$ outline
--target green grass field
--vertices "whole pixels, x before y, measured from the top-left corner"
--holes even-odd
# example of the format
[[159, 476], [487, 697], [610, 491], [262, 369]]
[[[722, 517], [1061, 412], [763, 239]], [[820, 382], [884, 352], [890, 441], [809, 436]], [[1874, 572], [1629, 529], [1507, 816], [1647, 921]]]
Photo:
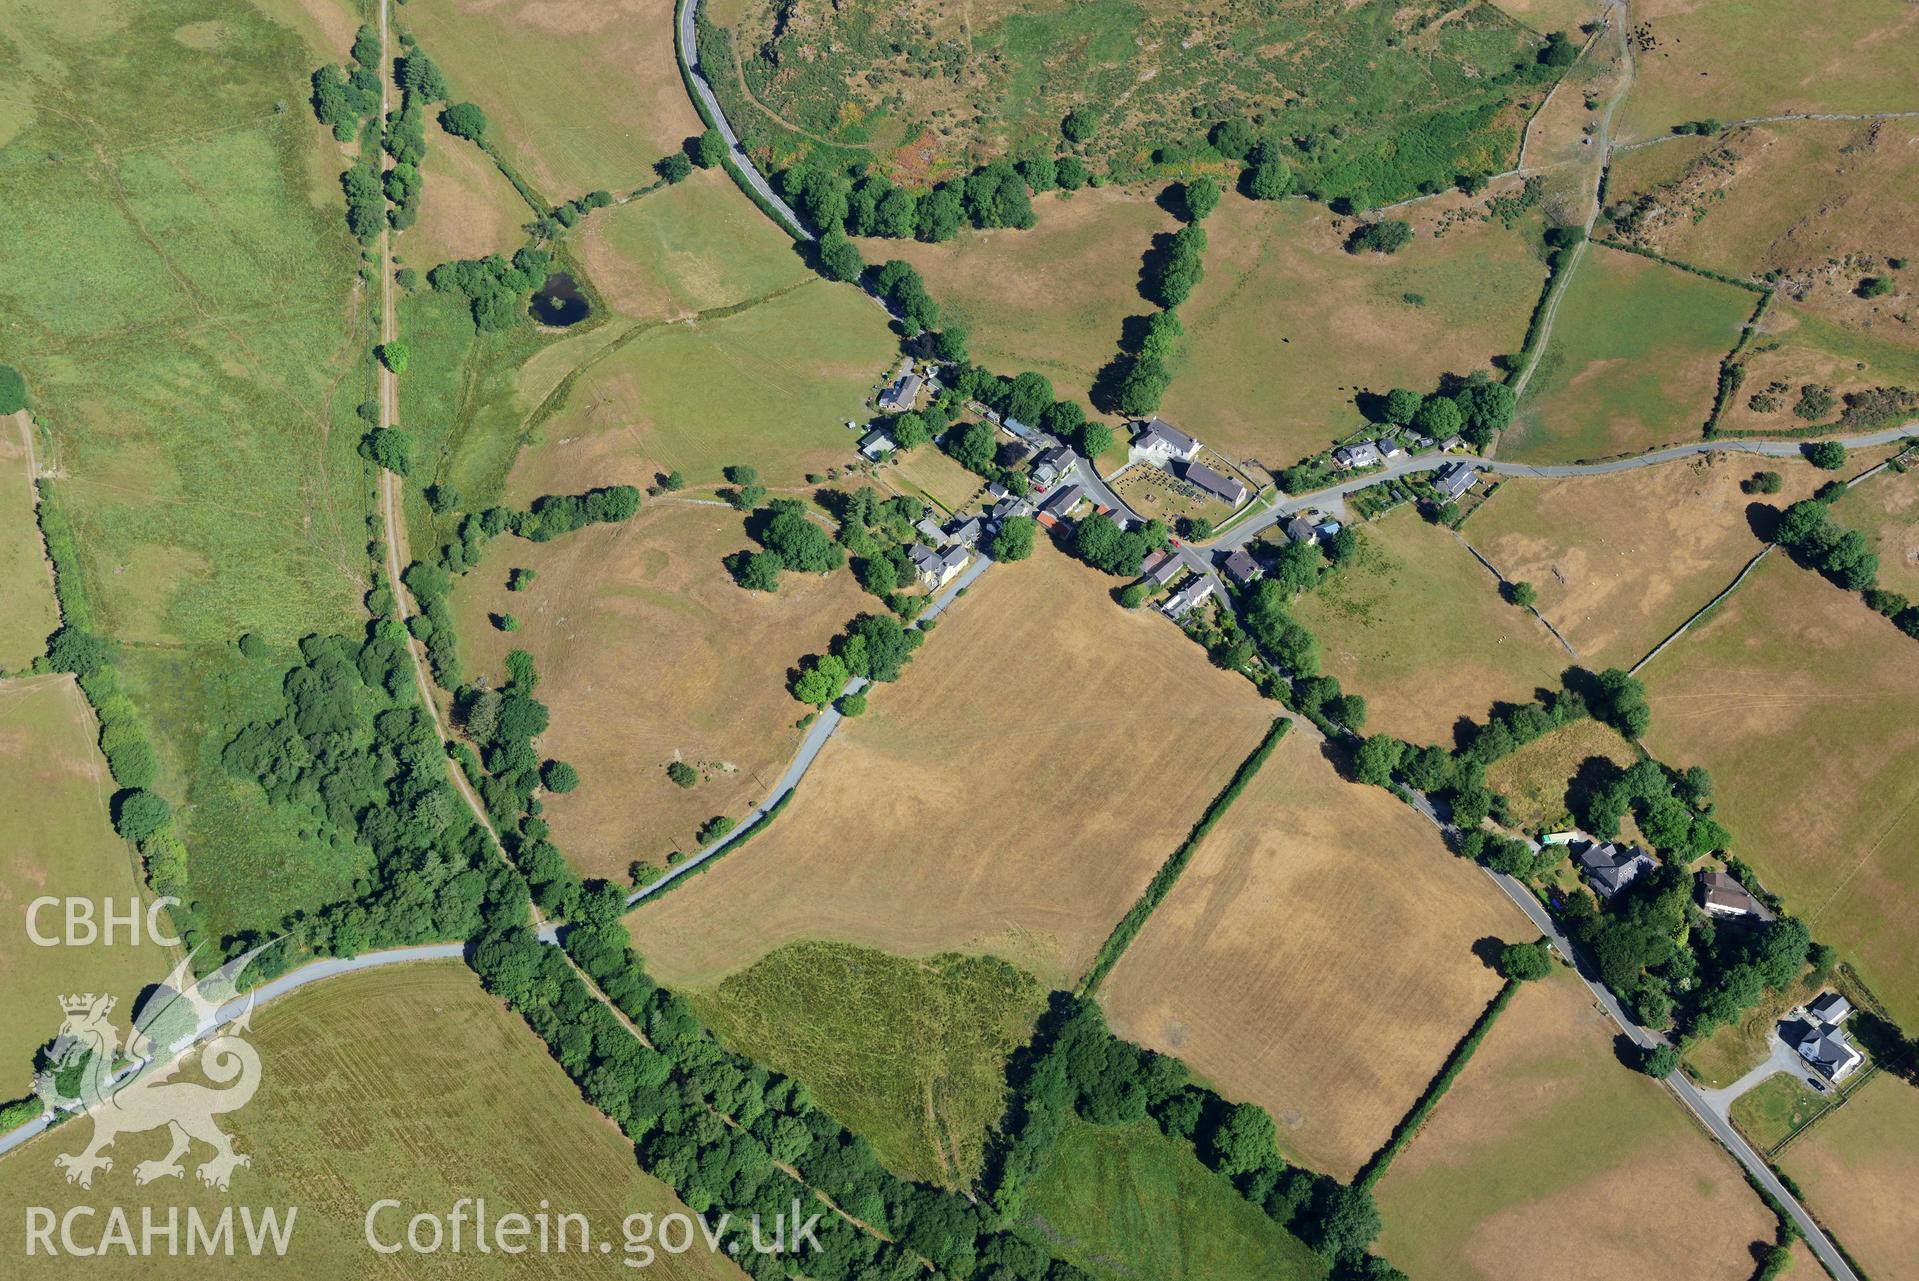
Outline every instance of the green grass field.
[[[142, 1261], [144, 1277], [244, 1276], [270, 1279], [410, 1277], [606, 1277], [621, 1272], [622, 1219], [631, 1213], [687, 1213], [669, 1188], [637, 1169], [631, 1143], [586, 1102], [521, 1018], [485, 993], [460, 961], [414, 964], [333, 979], [266, 1007], [253, 1016], [253, 1036], [262, 1064], [258, 1096], [220, 1121], [252, 1164], [235, 1172], [228, 1193], [202, 1188], [192, 1176], [135, 1187], [132, 1166], [167, 1150], [163, 1134], [124, 1135], [114, 1146], [115, 1168], [98, 1176], [91, 1192], [66, 1184], [51, 1163], [55, 1153], [79, 1151], [92, 1122], [72, 1121], [0, 1162], [0, 1192], [10, 1204], [47, 1206], [57, 1213], [110, 1196], [138, 1226], [141, 1206], [152, 1206], [163, 1223], [169, 1207], [180, 1207], [183, 1244], [186, 1206], [215, 1217], [230, 1205], [300, 1207], [285, 1257], [215, 1263], [181, 1252]], [[404, 1238], [408, 1216], [423, 1211], [445, 1218], [460, 1197], [485, 1198], [489, 1215], [579, 1212], [614, 1253], [489, 1254], [476, 1251], [469, 1218], [462, 1252], [421, 1253], [375, 1254], [365, 1242], [365, 1219], [376, 1200], [397, 1199], [404, 1208], [383, 1211], [375, 1224], [383, 1243]], [[742, 1272], [701, 1245], [681, 1256], [660, 1253], [643, 1274], [680, 1281], [740, 1281]], [[30, 1274], [53, 1278], [98, 1275], [100, 1262], [63, 1253], [60, 1259], [36, 1259]], [[24, 1254], [23, 1220], [15, 1215], [0, 1246]], [[196, 1143], [190, 1161], [203, 1160], [208, 1149]]]
[[1149, 1276], [1164, 1281], [1237, 1281], [1250, 1276], [1280, 1279], [1325, 1277], [1326, 1263], [1240, 1195], [1228, 1182], [1201, 1164], [1189, 1146], [1167, 1139], [1150, 1120], [1123, 1127], [1099, 1127], [1073, 1117], [1066, 1122], [1049, 1160], [1027, 1193], [1027, 1225], [1062, 1256], [1100, 1281]]
[[674, 64], [672, 0], [582, 0], [558, 8], [532, 0], [486, 3], [475, 0], [415, 0], [394, 12], [394, 20], [412, 31], [446, 74], [457, 98], [477, 102], [489, 116], [489, 134], [524, 177], [554, 204], [599, 188], [620, 196], [653, 180], [651, 164], [701, 128]]
[[1491, 367], [1492, 357], [1517, 350], [1546, 273], [1535, 215], [1511, 230], [1496, 222], [1465, 223], [1436, 238], [1422, 218], [1413, 243], [1392, 257], [1347, 254], [1330, 213], [1305, 201], [1257, 202], [1229, 197], [1207, 222], [1206, 276], [1180, 314], [1186, 333], [1163, 415], [1218, 449], [1278, 470], [1366, 425], [1354, 404], [1358, 390], [1383, 393], [1397, 386], [1428, 392], [1445, 373], [1466, 374]]
[[[310, 44], [282, 4], [259, 8], [174, 0], [133, 7], [90, 1], [16, 9], [0, 76], [24, 88], [0, 153], [0, 197], [10, 221], [0, 245], [0, 309], [9, 317], [8, 360], [24, 372], [50, 439], [42, 466], [59, 474], [59, 505], [75, 526], [93, 627], [123, 643], [123, 673], [143, 702], [176, 804], [221, 790], [225, 778], [203, 773], [207, 691], [230, 678], [235, 638], [249, 630], [282, 645], [312, 631], [356, 627], [369, 575], [364, 546], [369, 492], [354, 407], [368, 397], [371, 330], [336, 177], [344, 161], [305, 106], [312, 66], [344, 53]], [[197, 892], [216, 921], [251, 918], [250, 907], [221, 901], [222, 853], [254, 840], [256, 860], [273, 857], [262, 843], [285, 835], [259, 817], [187, 802], [182, 817]]]
[[[0, 1101], [28, 1092], [32, 1052], [57, 1032], [62, 1018], [59, 997], [88, 991], [113, 993], [127, 1004], [146, 983], [164, 980], [174, 961], [166, 950], [142, 939], [129, 946], [122, 929], [117, 946], [37, 946], [28, 935], [28, 904], [43, 896], [93, 899], [97, 920], [105, 899], [124, 917], [135, 897], [145, 906], [137, 853], [113, 831], [107, 805], [114, 788], [96, 744], [97, 724], [70, 676], [47, 676], [0, 683], [0, 795], [11, 798], [5, 856], [0, 867], [0, 973], [5, 975], [4, 998], [0, 998]], [[34, 924], [42, 936], [64, 936], [63, 908], [42, 909]]]
[[858, 242], [869, 262], [903, 259], [918, 268], [942, 310], [942, 317], [969, 329], [969, 353], [974, 361], [1008, 375], [1030, 369], [1051, 378], [1059, 395], [1084, 401], [1102, 369], [1116, 357], [1126, 317], [1148, 315], [1154, 308], [1139, 293], [1140, 266], [1156, 235], [1173, 231], [1180, 224], [1156, 202], [1154, 188], [1136, 186], [1044, 195], [1033, 202], [1040, 223], [1030, 230], [969, 234], [941, 244], [875, 239]]
[[1323, 669], [1368, 700], [1367, 732], [1386, 732], [1419, 743], [1454, 744], [1454, 724], [1461, 716], [1483, 721], [1496, 701], [1526, 702], [1540, 686], [1554, 687], [1571, 658], [1531, 614], [1503, 601], [1496, 581], [1451, 532], [1426, 522], [1408, 507], [1360, 527], [1364, 548], [1357, 563], [1332, 576], [1298, 602], [1294, 614], [1320, 640]]
[[1005, 1112], [1005, 1056], [1029, 1039], [1045, 998], [1036, 981], [1002, 960], [950, 954], [915, 961], [847, 944], [805, 941], [780, 949], [710, 991], [692, 996], [696, 1011], [728, 1047], [802, 1081], [821, 1104], [872, 1143], [884, 1163], [901, 1175], [955, 1187], [969, 1186], [980, 1172], [987, 1134]]
[[1823, 1224], [1837, 1235], [1862, 1270], [1874, 1278], [1911, 1277], [1911, 1261], [1919, 1258], [1919, 1219], [1906, 1211], [1919, 1178], [1911, 1156], [1919, 1144], [1919, 1094], [1909, 1082], [1883, 1072], [1860, 1086], [1841, 1108], [1826, 1116], [1781, 1155], [1780, 1166], [1799, 1184]]
[[696, 171], [689, 179], [629, 203], [594, 212], [573, 240], [597, 290], [613, 310], [634, 320], [679, 319], [698, 313], [742, 305], [788, 288], [811, 276], [788, 237], [740, 193], [722, 170]]
[[0, 615], [0, 670], [21, 670], [45, 650], [48, 636], [59, 626], [58, 609], [40, 535], [34, 518], [35, 488], [29, 469], [29, 446], [33, 429], [29, 413], [0, 417], [0, 596], [8, 605]]
[[1697, 439], [1711, 409], [1719, 362], [1733, 347], [1758, 298], [1751, 293], [1634, 255], [1589, 245], [1566, 287], [1550, 337], [1512, 425], [1501, 440], [1501, 457], [1528, 462], [1565, 462], [1635, 453], [1660, 445]]
[[757, 303], [687, 324], [637, 323], [581, 362], [561, 402], [514, 474], [515, 492], [567, 489], [620, 482], [648, 485], [658, 473], [680, 469], [690, 487], [716, 483], [728, 463], [751, 463], [768, 486], [800, 484], [804, 475], [853, 461], [856, 437], [843, 423], [864, 418], [863, 403], [887, 371], [897, 346], [882, 311], [857, 291], [813, 278]]
[[1569, 787], [1584, 762], [1598, 757], [1609, 760], [1622, 769], [1636, 762], [1637, 752], [1616, 730], [1594, 720], [1580, 720], [1551, 732], [1496, 762], [1487, 772], [1487, 784], [1510, 799], [1512, 825], [1532, 832], [1546, 826], [1557, 826], [1569, 819], [1567, 801]]
[[1761, 1152], [1767, 1152], [1802, 1128], [1830, 1103], [1829, 1096], [1816, 1093], [1791, 1073], [1782, 1073], [1766, 1080], [1734, 1101], [1730, 1109], [1730, 1118], [1746, 1138]]

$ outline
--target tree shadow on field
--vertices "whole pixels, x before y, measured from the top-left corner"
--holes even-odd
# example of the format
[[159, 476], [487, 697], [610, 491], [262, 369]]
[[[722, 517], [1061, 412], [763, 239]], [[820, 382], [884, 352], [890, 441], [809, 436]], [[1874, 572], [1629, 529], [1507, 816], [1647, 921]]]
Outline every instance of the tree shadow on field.
[[1342, 779], [1350, 782], [1355, 780], [1356, 749], [1343, 740], [1337, 740], [1329, 737], [1321, 739], [1320, 750], [1321, 757], [1330, 763]]
[[1485, 936], [1476, 940], [1471, 946], [1472, 953], [1490, 970], [1497, 972], [1499, 959], [1507, 944], [1505, 940], [1495, 936]]
[[1761, 542], [1770, 544], [1779, 526], [1783, 513], [1780, 509], [1769, 504], [1753, 501], [1746, 506], [1745, 513], [1750, 530]]
[[1646, 1052], [1622, 1032], [1615, 1034], [1612, 1039], [1612, 1046], [1614, 1057], [1619, 1064], [1634, 1071], [1640, 1071], [1646, 1059]]

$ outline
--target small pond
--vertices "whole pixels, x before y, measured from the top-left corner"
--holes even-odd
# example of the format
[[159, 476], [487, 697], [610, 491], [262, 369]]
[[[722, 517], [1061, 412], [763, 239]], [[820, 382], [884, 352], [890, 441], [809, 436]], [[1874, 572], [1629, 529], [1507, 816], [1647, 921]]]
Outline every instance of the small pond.
[[535, 320], [544, 325], [559, 327], [571, 326], [587, 318], [590, 313], [590, 306], [571, 275], [563, 272], [549, 275], [540, 290], [533, 296], [529, 312]]

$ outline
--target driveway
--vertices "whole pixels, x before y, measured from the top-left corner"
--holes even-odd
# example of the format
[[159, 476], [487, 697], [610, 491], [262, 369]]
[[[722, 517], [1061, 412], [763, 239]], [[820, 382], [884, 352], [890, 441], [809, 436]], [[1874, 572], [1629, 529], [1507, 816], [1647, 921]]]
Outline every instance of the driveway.
[[1790, 1074], [1815, 1091], [1831, 1097], [1834, 1088], [1817, 1074], [1795, 1049], [1784, 1042], [1776, 1026], [1767, 1033], [1768, 1057], [1729, 1086], [1718, 1089], [1699, 1089], [1698, 1094], [1705, 1104], [1721, 1117], [1729, 1117], [1730, 1106], [1738, 1098], [1772, 1077], [1783, 1072]]

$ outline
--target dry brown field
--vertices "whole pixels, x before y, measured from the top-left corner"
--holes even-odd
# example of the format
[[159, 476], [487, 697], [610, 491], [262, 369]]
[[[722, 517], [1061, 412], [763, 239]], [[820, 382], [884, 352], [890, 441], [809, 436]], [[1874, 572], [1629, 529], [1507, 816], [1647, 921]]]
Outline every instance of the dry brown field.
[[1415, 225], [1416, 240], [1395, 256], [1347, 254], [1341, 245], [1355, 223], [1305, 201], [1258, 202], [1229, 197], [1206, 223], [1205, 277], [1180, 313], [1187, 335], [1162, 414], [1217, 449], [1276, 471], [1362, 427], [1355, 394], [1404, 387], [1430, 392], [1442, 374], [1487, 369], [1493, 356], [1517, 351], [1546, 273], [1531, 222], [1511, 231], [1494, 221], [1448, 222], [1443, 238], [1430, 234], [1446, 214], [1423, 205], [1399, 212]]
[[[1778, 508], [1809, 495], [1832, 476], [1799, 461], [1719, 453], [1623, 473], [1554, 479], [1508, 478], [1463, 528], [1467, 539], [1510, 580], [1530, 582], [1539, 593], [1538, 609], [1594, 669], [1635, 663], [1723, 589], [1766, 544], [1754, 533], [1747, 512], [1755, 504]], [[1779, 495], [1746, 495], [1740, 485], [1761, 469], [1779, 472], [1785, 487]]]
[[628, 918], [638, 947], [665, 982], [706, 987], [785, 943], [802, 938], [841, 939], [909, 957], [955, 951], [999, 954], [1053, 986], [1069, 985], [1270, 724], [1274, 710], [1240, 677], [1212, 668], [1201, 651], [1160, 615], [1118, 609], [1108, 595], [1114, 582], [1041, 544], [1031, 560], [994, 566], [947, 613], [898, 683], [874, 690], [868, 713], [843, 725], [822, 751], [785, 811], [750, 844]]
[[521, 174], [555, 204], [599, 188], [620, 196], [653, 180], [652, 163], [702, 129], [677, 70], [673, 45], [674, 4], [669, 0], [412, 0], [395, 14], [446, 73], [457, 100], [477, 101], [488, 114], [489, 132]]
[[[185, 1177], [134, 1185], [133, 1165], [166, 1153], [165, 1133], [123, 1134], [113, 1147], [114, 1165], [87, 1190], [64, 1182], [51, 1162], [56, 1153], [80, 1151], [92, 1123], [77, 1119], [30, 1143], [0, 1163], [0, 1193], [9, 1205], [44, 1205], [59, 1214], [109, 1198], [132, 1222], [137, 1243], [144, 1209], [161, 1225], [180, 1210], [180, 1243], [170, 1255], [162, 1236], [135, 1268], [101, 1268], [102, 1259], [65, 1253], [9, 1275], [54, 1278], [135, 1276], [163, 1281], [208, 1276], [263, 1281], [389, 1281], [398, 1277], [494, 1281], [501, 1278], [602, 1278], [626, 1272], [622, 1224], [629, 1214], [688, 1214], [671, 1189], [638, 1168], [630, 1140], [588, 1103], [519, 1015], [488, 994], [460, 960], [405, 964], [331, 979], [265, 1006], [253, 1015], [251, 1039], [261, 1059], [258, 1095], [219, 1121], [251, 1164], [234, 1172], [228, 1192], [202, 1187], [192, 1171], [209, 1149], [195, 1142]], [[460, 1198], [484, 1198], [489, 1222], [512, 1212], [534, 1217], [546, 1206], [558, 1245], [558, 1214], [581, 1213], [612, 1253], [580, 1249], [577, 1227], [569, 1229], [569, 1249], [505, 1256], [476, 1250], [471, 1205], [457, 1254], [447, 1218]], [[214, 1261], [186, 1250], [186, 1207], [211, 1224], [237, 1204], [253, 1209], [299, 1207], [285, 1256], [248, 1259], [237, 1213], [233, 1233], [242, 1262]], [[681, 1255], [658, 1253], [641, 1274], [676, 1281], [742, 1281], [744, 1273], [701, 1243]], [[374, 1253], [365, 1238], [368, 1213], [383, 1198], [401, 1202], [379, 1212], [374, 1225], [383, 1245], [404, 1240], [410, 1215], [438, 1216], [447, 1234], [439, 1252]], [[10, 1216], [0, 1247], [23, 1256], [26, 1243], [20, 1216]], [[106, 1226], [105, 1208], [75, 1221]]]
[[1845, 1105], [1826, 1114], [1780, 1155], [1779, 1164], [1803, 1189], [1810, 1209], [1876, 1281], [1912, 1281], [1919, 1276], [1919, 1219], [1910, 1210], [1919, 1191], [1919, 1088], [1883, 1072], [1863, 1086]]
[[1522, 987], [1437, 1110], [1375, 1189], [1386, 1227], [1376, 1249], [1410, 1275], [1442, 1281], [1502, 1281], [1541, 1277], [1603, 1281], [1655, 1272], [1681, 1259], [1688, 1281], [1745, 1281], [1755, 1270], [1754, 1246], [1771, 1244], [1775, 1220], [1746, 1185], [1736, 1164], [1698, 1128], [1660, 1085], [1620, 1064], [1613, 1050], [1615, 1027], [1592, 1004], [1587, 990], [1567, 971]]
[[705, 312], [734, 307], [791, 287], [811, 276], [786, 237], [741, 194], [722, 170], [696, 171], [684, 181], [631, 202], [594, 212], [574, 236], [574, 244], [598, 293], [613, 311], [636, 320], [679, 320]]
[[[524, 648], [534, 656], [541, 678], [538, 696], [552, 709], [552, 726], [540, 741], [543, 753], [575, 764], [584, 780], [576, 792], [547, 797], [544, 809], [556, 842], [583, 873], [622, 879], [634, 858], [658, 862], [672, 849], [693, 850], [696, 827], [715, 813], [737, 817], [766, 797], [802, 737], [793, 724], [807, 711], [786, 690], [786, 671], [808, 652], [819, 652], [855, 614], [884, 607], [859, 590], [850, 573], [785, 575], [777, 593], [750, 592], [733, 584], [719, 558], [750, 545], [740, 515], [723, 506], [657, 501], [624, 526], [593, 526], [545, 544], [501, 539], [483, 565], [462, 578], [455, 599], [463, 652], [478, 671], [500, 674], [507, 649]], [[688, 790], [670, 782], [664, 770], [676, 758], [701, 766], [705, 780]], [[508, 570], [518, 565], [537, 571], [530, 589], [515, 593], [504, 588]], [[510, 613], [520, 620], [520, 631], [502, 634], [487, 621], [488, 613]]]
[[[1734, 274], [1788, 273], [1790, 287], [1842, 273], [1837, 264], [1854, 256], [1905, 257], [1919, 253], [1919, 223], [1903, 195], [1919, 177], [1919, 120], [1805, 121], [1737, 127], [1710, 139], [1691, 139], [1626, 150], [1616, 157], [1607, 192], [1609, 203], [1652, 195], [1657, 209], [1634, 220], [1641, 242], [1688, 263]], [[1857, 283], [1857, 270], [1844, 287]]]
[[27, 410], [0, 417], [0, 596], [6, 603], [0, 614], [0, 669], [20, 670], [45, 651], [47, 639], [60, 623], [51, 574], [35, 517], [35, 479], [29, 468], [29, 440], [34, 428]]
[[1711, 117], [1726, 121], [1801, 112], [1870, 113], [1919, 109], [1919, 82], [1912, 77], [1910, 51], [1919, 32], [1919, 12], [1901, 0], [1852, 0], [1841, 11], [1805, 6], [1789, 0], [1642, 0], [1630, 10], [1633, 26], [1648, 30], [1654, 47], [1635, 51], [1635, 82], [1614, 123], [1615, 138], [1623, 142], [1666, 134], [1674, 124]]
[[1758, 567], [1716, 611], [1642, 671], [1653, 715], [1644, 742], [1657, 758], [1677, 768], [1700, 763], [1713, 773], [1718, 816], [1735, 835], [1734, 849], [1821, 939], [1835, 944], [1904, 1025], [1919, 1024], [1919, 956], [1910, 945], [1919, 917], [1919, 673], [1914, 642], [1848, 592], [1776, 554]]
[[1451, 531], [1427, 523], [1407, 506], [1360, 527], [1364, 547], [1357, 562], [1300, 599], [1293, 613], [1320, 641], [1323, 669], [1368, 700], [1367, 732], [1385, 732], [1415, 742], [1453, 746], [1455, 723], [1463, 716], [1483, 723], [1496, 701], [1527, 702], [1540, 687], [1557, 688], [1564, 669], [1574, 661], [1531, 613], [1503, 601], [1496, 581]]
[[510, 255], [527, 240], [523, 227], [536, 215], [488, 156], [473, 144], [442, 133], [429, 137], [427, 152], [421, 165], [422, 187], [419, 221], [396, 239], [397, 257], [422, 275], [443, 262], [499, 254]]
[[1103, 985], [1100, 997], [1118, 1034], [1182, 1058], [1225, 1096], [1260, 1103], [1278, 1120], [1283, 1147], [1315, 1169], [1346, 1179], [1377, 1149], [1499, 987], [1500, 979], [1473, 950], [1481, 939], [1529, 940], [1535, 933], [1474, 866], [1449, 854], [1428, 822], [1384, 791], [1341, 781], [1311, 728], [1296, 724], [1201, 847], [1185, 873]]
[[1608, 760], [1623, 770], [1639, 759], [1631, 746], [1615, 729], [1587, 718], [1555, 730], [1494, 763], [1487, 771], [1487, 784], [1510, 799], [1512, 826], [1529, 832], [1559, 822], [1568, 812], [1567, 797], [1568, 787], [1586, 761], [1598, 758]]
[[1142, 259], [1157, 234], [1175, 231], [1181, 224], [1144, 189], [1115, 187], [1040, 195], [1032, 202], [1039, 221], [1033, 229], [970, 232], [943, 244], [866, 238], [856, 242], [869, 263], [898, 258], [913, 263], [942, 307], [942, 321], [960, 323], [970, 330], [969, 353], [975, 361], [1008, 375], [1029, 369], [1051, 378], [1058, 396], [1084, 401], [1097, 374], [1117, 354], [1124, 318], [1155, 310], [1138, 291]]
[[[1816, 296], [1805, 303], [1786, 301], [1769, 308], [1755, 337], [1742, 356], [1745, 380], [1720, 421], [1727, 431], [1777, 433], [1802, 429], [1807, 423], [1792, 412], [1801, 387], [1811, 382], [1827, 388], [1836, 396], [1887, 386], [1919, 387], [1919, 329], [1909, 325], [1911, 315], [1895, 295], [1900, 318], [1867, 315], [1865, 325], [1847, 323], [1828, 314], [1827, 299]], [[1845, 294], [1838, 305], [1848, 310], [1857, 305], [1876, 313], [1878, 307]], [[1754, 395], [1763, 391], [1774, 397], [1775, 407], [1769, 410], [1751, 403]]]

